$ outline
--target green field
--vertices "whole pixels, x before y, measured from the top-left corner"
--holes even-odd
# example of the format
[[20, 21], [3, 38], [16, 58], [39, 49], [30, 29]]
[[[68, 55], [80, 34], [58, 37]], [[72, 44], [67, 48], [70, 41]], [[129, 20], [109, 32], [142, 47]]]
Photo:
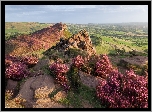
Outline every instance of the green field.
[[[101, 43], [97, 45], [94, 45], [96, 49], [98, 55], [99, 54], [109, 54], [110, 51], [114, 51], [115, 49], [115, 47], [121, 49], [123, 49], [124, 48], [126, 52], [132, 51], [132, 49], [140, 52], [144, 52], [145, 49], [148, 49], [148, 38], [131, 38], [130, 36], [130, 40], [121, 39], [114, 37], [101, 36], [97, 38], [101, 38]], [[96, 40], [95, 36], [93, 39], [92, 37], [92, 41], [96, 41]], [[139, 47], [137, 43], [140, 43], [141, 44]]]

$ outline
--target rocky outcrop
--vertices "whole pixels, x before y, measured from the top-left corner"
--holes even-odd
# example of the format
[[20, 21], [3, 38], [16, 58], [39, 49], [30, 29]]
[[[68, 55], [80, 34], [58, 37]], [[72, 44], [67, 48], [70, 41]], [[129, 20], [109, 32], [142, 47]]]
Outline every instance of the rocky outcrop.
[[36, 102], [38, 99], [43, 97], [44, 98], [49, 98], [48, 95], [50, 93], [54, 90], [55, 87], [53, 78], [51, 76], [45, 75], [39, 75], [41, 76], [33, 77], [32, 77], [26, 80], [26, 81], [23, 85], [22, 84], [20, 88], [21, 88], [18, 95], [17, 96], [17, 97], [20, 96], [24, 99], [26, 100], [25, 104], [24, 104], [26, 108], [33, 108], [33, 105], [36, 105]]
[[60, 42], [55, 45], [57, 46], [53, 46], [51, 49], [57, 49], [59, 51], [66, 51], [71, 48], [81, 49], [82, 50], [86, 51], [89, 55], [93, 55], [96, 54], [96, 51], [92, 44], [92, 43], [91, 39], [87, 31], [85, 30], [86, 29], [82, 30], [77, 34], [72, 35], [71, 37], [67, 39], [61, 38], [60, 37]]

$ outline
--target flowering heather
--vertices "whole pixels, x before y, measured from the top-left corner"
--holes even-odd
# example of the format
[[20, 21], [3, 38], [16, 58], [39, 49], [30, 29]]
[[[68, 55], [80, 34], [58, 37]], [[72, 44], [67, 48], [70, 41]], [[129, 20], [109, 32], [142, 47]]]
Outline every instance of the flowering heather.
[[20, 61], [28, 66], [29, 68], [32, 67], [37, 64], [38, 60], [38, 58], [33, 56], [27, 56], [23, 58], [20, 60]]
[[125, 75], [123, 75], [116, 70], [113, 70], [109, 75], [106, 82], [105, 80], [101, 82], [100, 83], [96, 88], [97, 92], [97, 98], [98, 96], [101, 101], [103, 105], [104, 103], [107, 107], [112, 108], [148, 108], [148, 89], [147, 85], [148, 85], [147, 79], [143, 76], [139, 76], [135, 74], [132, 70], [128, 71], [127, 70]]
[[58, 63], [55, 63], [51, 64], [49, 68], [50, 68], [51, 72], [53, 72], [55, 75], [57, 81], [64, 89], [66, 91], [70, 89], [70, 87], [68, 83], [68, 81], [65, 75], [69, 69], [65, 64]]
[[56, 74], [65, 73], [70, 69], [64, 64], [56, 63], [52, 63], [54, 64], [51, 64], [49, 68], [51, 69], [49, 70], [53, 70], [51, 71], [55, 73]]
[[29, 73], [27, 70], [27, 66], [23, 64], [20, 62], [16, 62], [12, 63], [9, 67], [7, 67], [5, 72], [6, 78], [9, 78], [15, 80], [21, 80], [21, 79], [26, 77], [30, 74]]
[[6, 57], [5, 55], [5, 67], [11, 66], [10, 65], [14, 62], [19, 62], [19, 58], [16, 57], [11, 55], [7, 55]]
[[99, 76], [103, 78], [106, 78], [110, 73], [113, 69], [111, 64], [107, 55], [102, 55], [102, 59], [99, 60], [96, 64], [96, 71], [95, 71], [98, 75]]
[[84, 66], [84, 58], [83, 60], [82, 56], [78, 55], [77, 57], [73, 58], [73, 60], [72, 61], [74, 66], [78, 68], [80, 68], [83, 64]]

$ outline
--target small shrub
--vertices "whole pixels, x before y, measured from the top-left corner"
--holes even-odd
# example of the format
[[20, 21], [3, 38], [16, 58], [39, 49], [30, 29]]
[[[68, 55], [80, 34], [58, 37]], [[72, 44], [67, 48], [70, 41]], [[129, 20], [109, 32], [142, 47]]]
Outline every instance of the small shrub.
[[77, 67], [74, 67], [73, 64], [70, 68], [70, 69], [67, 74], [68, 76], [68, 78], [70, 82], [71, 87], [74, 91], [79, 92], [78, 89], [79, 88], [81, 84], [79, 83], [81, 83], [80, 80], [79, 71]]
[[5, 100], [10, 100], [12, 98], [13, 94], [13, 92], [8, 90], [5, 92]]
[[88, 63], [88, 67], [91, 68], [90, 71], [90, 73], [96, 76], [98, 74], [94, 71], [96, 70], [96, 66], [95, 66], [98, 61], [100, 58], [99, 56], [93, 55], [89, 57]]
[[5, 74], [6, 78], [9, 78], [15, 80], [21, 80], [22, 78], [26, 78], [29, 74], [29, 72], [27, 70], [27, 66], [26, 65], [21, 63], [22, 62], [15, 62], [12, 64], [7, 68], [6, 69], [5, 73], [6, 75]]
[[79, 70], [83, 70], [82, 69], [84, 66], [84, 58], [83, 60], [82, 56], [78, 55], [78, 56], [72, 59], [72, 64], [68, 73], [68, 76], [71, 86], [74, 90], [74, 91], [79, 92], [79, 88], [81, 85], [80, 77], [79, 74]]
[[7, 67], [11, 65], [11, 64], [15, 62], [19, 62], [21, 58], [19, 57], [14, 56], [10, 55], [6, 55], [8, 56], [5, 56], [5, 67]]
[[67, 38], [71, 37], [72, 35], [68, 30], [64, 30], [63, 35]]
[[58, 83], [63, 87], [65, 91], [69, 90], [70, 88], [66, 75], [66, 74], [69, 69], [65, 64], [58, 63], [55, 63], [51, 64], [49, 68], [50, 68], [51, 72], [55, 75], [55, 78], [57, 82]]
[[95, 68], [96, 66], [96, 71], [95, 71], [98, 75], [99, 76], [103, 78], [106, 78], [110, 73], [113, 69], [112, 64], [111, 64], [107, 55], [102, 55], [100, 60], [97, 62]]
[[84, 58], [83, 60], [82, 56], [78, 55], [78, 56], [72, 59], [72, 62], [73, 66], [77, 67], [79, 70], [84, 64]]

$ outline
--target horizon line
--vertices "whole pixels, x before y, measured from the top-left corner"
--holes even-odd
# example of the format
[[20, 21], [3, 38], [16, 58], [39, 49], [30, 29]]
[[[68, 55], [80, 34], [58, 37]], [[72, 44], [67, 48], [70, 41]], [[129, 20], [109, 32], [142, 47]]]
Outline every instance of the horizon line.
[[[107, 23], [91, 23], [91, 22], [90, 23], [70, 23], [70, 22], [69, 23], [68, 22], [33, 22], [32, 20], [31, 22], [22, 21], [22, 22], [16, 22], [16, 23], [22, 23], [23, 22], [23, 23], [113, 24], [113, 23], [148, 23], [148, 22], [113, 22], [113, 23], [108, 23], [108, 22]], [[7, 22], [7, 23], [12, 23], [9, 21], [9, 22]], [[5, 23], [6, 23], [6, 20]], [[13, 22], [13, 21], [12, 22]], [[15, 22], [14, 23], [15, 23]]]

